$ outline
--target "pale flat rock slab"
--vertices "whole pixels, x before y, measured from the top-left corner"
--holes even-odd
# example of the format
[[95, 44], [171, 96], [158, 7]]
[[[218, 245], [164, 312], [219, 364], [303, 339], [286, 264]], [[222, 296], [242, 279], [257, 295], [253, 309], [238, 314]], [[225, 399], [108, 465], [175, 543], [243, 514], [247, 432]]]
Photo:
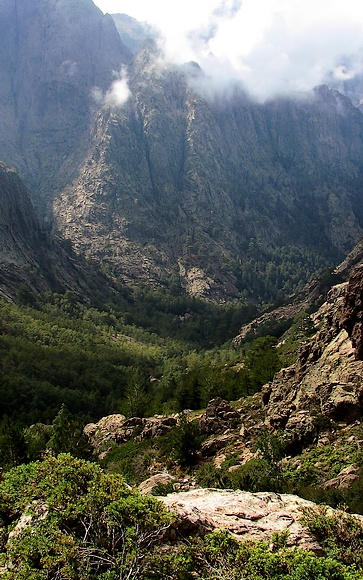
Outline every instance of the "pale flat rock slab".
[[202, 534], [220, 529], [228, 529], [237, 539], [258, 541], [262, 540], [269, 541], [273, 532], [281, 532], [288, 529], [290, 534], [288, 544], [319, 552], [321, 548], [299, 521], [302, 515], [302, 508], [315, 507], [314, 503], [290, 494], [278, 494], [270, 492], [254, 493], [243, 491], [208, 489], [199, 489], [184, 492], [168, 494], [167, 496], [157, 498], [180, 517], [186, 529], [194, 530]]

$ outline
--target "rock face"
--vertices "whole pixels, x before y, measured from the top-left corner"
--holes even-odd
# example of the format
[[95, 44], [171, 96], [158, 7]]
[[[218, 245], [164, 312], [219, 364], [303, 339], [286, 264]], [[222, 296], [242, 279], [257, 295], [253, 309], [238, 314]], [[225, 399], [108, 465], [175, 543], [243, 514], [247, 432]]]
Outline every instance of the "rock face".
[[190, 491], [169, 494], [165, 497], [158, 498], [182, 519], [181, 529], [196, 533], [203, 534], [210, 532], [216, 529], [228, 529], [237, 539], [257, 541], [261, 540], [270, 541], [272, 533], [288, 530], [290, 534], [288, 542], [290, 546], [297, 546], [318, 552], [322, 549], [299, 522], [302, 515], [302, 509], [315, 506], [312, 502], [305, 500], [293, 495], [262, 492], [258, 493], [252, 493], [241, 491], [206, 489], [199, 489]]
[[126, 14], [111, 14], [123, 43], [134, 55], [146, 40], [154, 35], [148, 24], [140, 22]]
[[[307, 100], [280, 102], [257, 105], [239, 94], [227, 101], [208, 103], [191, 89], [180, 70], [159, 71], [148, 48], [136, 55], [130, 77], [131, 98], [121, 111], [102, 111], [95, 124], [92, 139], [85, 160], [72, 184], [58, 193], [54, 208], [58, 227], [73, 241], [79, 251], [95, 257], [102, 255], [124, 279], [138, 278], [151, 283], [158, 283], [165, 277], [173, 276], [189, 292], [217, 301], [245, 290], [249, 294], [253, 284], [268, 277], [284, 276], [277, 265], [287, 249], [298, 259], [304, 261], [308, 250], [316, 263], [336, 259], [350, 249], [361, 234], [361, 204], [355, 202], [359, 199], [360, 167], [363, 151], [362, 114], [337, 92], [321, 89]], [[271, 265], [269, 273], [265, 269], [268, 261]]]
[[[105, 16], [88, 0], [23, 0], [3, 0], [0, 4], [0, 112], [3, 121], [0, 128], [0, 158], [17, 168], [35, 203], [75, 245], [77, 251], [107, 263], [124, 281], [140, 280], [152, 285], [171, 280], [192, 294], [217, 301], [235, 297], [271, 299], [281, 287], [291, 291], [297, 266], [302, 282], [313, 272], [344, 257], [362, 233], [363, 118], [361, 112], [339, 93], [324, 86], [304, 98], [256, 103], [237, 90], [227, 98], [204, 99], [195, 88], [203, 81], [203, 73], [195, 63], [178, 68], [158, 66], [159, 55], [152, 42], [146, 43], [130, 62], [131, 54], [122, 42], [110, 15]], [[121, 106], [104, 101], [110, 88], [124, 66], [131, 97]]]
[[207, 435], [220, 433], [228, 429], [236, 427], [240, 421], [240, 414], [226, 401], [218, 397], [209, 401], [205, 411], [204, 417], [200, 420], [199, 425], [201, 432]]
[[95, 90], [106, 91], [115, 79], [114, 75], [129, 58], [130, 53], [122, 44], [111, 16], [104, 16], [91, 0], [21, 0], [3, 0], [0, 4], [0, 49], [2, 56], [0, 67], [0, 111], [2, 120], [0, 130], [0, 159], [17, 168], [38, 205], [51, 207], [52, 191], [56, 183], [67, 178], [61, 170], [66, 159], [80, 148], [88, 130], [91, 114], [96, 104], [92, 96]]
[[341, 316], [341, 325], [348, 333], [355, 351], [355, 356], [357, 360], [363, 360], [363, 265], [362, 265], [356, 269], [349, 281], [345, 297], [343, 309]]
[[119, 444], [123, 443], [133, 438], [138, 440], [147, 439], [165, 434], [173, 427], [177, 425], [177, 417], [173, 416], [166, 417], [162, 416], [157, 416], [146, 418], [133, 417], [128, 419], [124, 416], [119, 414], [115, 414], [102, 418], [97, 424], [91, 423], [85, 426], [84, 432], [93, 447], [97, 450], [103, 449], [111, 442]]
[[83, 296], [88, 296], [91, 291], [91, 279], [86, 279], [86, 273], [73, 257], [69, 256], [62, 246], [42, 229], [34, 210], [27, 191], [15, 171], [0, 163], [0, 296], [8, 298], [16, 298], [20, 286], [25, 286], [30, 290], [38, 291], [48, 289], [59, 291], [68, 289], [77, 292], [81, 292]]
[[262, 393], [262, 398], [266, 408], [268, 422], [273, 429], [284, 429], [284, 433], [290, 441], [292, 450], [298, 451], [301, 447], [314, 441], [322, 427], [322, 421], [342, 422], [349, 424], [361, 417], [363, 409], [363, 392], [362, 388], [363, 364], [361, 357], [361, 333], [363, 270], [359, 265], [354, 271], [349, 282], [333, 287], [328, 295], [328, 299], [314, 316], [316, 323], [320, 325], [320, 329], [312, 341], [302, 347], [297, 362], [290, 368], [281, 370], [275, 377], [272, 383], [265, 386]]

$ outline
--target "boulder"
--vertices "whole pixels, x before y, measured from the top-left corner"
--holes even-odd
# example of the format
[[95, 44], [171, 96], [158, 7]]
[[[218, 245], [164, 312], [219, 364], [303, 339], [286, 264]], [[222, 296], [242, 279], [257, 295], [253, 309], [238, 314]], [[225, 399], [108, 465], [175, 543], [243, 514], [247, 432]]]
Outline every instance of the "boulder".
[[99, 450], [103, 449], [107, 443], [112, 442], [119, 444], [124, 443], [133, 438], [138, 440], [147, 439], [159, 436], [164, 434], [177, 424], [177, 416], [157, 416], [146, 418], [133, 417], [128, 419], [123, 415], [119, 414], [114, 414], [105, 417], [96, 423], [91, 423], [85, 426], [84, 432], [90, 443], [94, 449]]
[[241, 420], [240, 413], [228, 402], [219, 397], [210, 400], [206, 408], [204, 417], [200, 420], [199, 425], [202, 433], [207, 434], [207, 435], [220, 433], [229, 428], [235, 428]]
[[169, 494], [158, 498], [169, 508], [181, 518], [180, 529], [185, 532], [203, 534], [220, 529], [228, 529], [238, 540], [270, 541], [272, 533], [288, 530], [289, 534], [288, 544], [321, 553], [321, 548], [317, 542], [300, 523], [303, 509], [314, 507], [314, 503], [289, 494], [279, 494], [268, 492], [252, 493], [244, 491], [240, 491], [209, 489], [197, 489], [189, 491]]
[[96, 423], [87, 424], [84, 428], [84, 433], [94, 448], [99, 449], [103, 443], [114, 440], [115, 441], [117, 436], [123, 429], [126, 418], [124, 415], [118, 414], [114, 414], [102, 418]]
[[331, 489], [333, 488], [343, 490], [348, 488], [359, 478], [359, 474], [360, 470], [357, 466], [352, 464], [341, 471], [336, 477], [329, 480], [324, 483], [323, 488], [326, 489]]

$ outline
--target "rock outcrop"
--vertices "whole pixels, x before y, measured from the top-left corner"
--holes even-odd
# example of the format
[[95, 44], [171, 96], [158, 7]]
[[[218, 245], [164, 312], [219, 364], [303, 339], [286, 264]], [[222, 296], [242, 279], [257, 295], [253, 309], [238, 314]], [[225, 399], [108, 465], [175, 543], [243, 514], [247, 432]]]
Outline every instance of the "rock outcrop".
[[207, 435], [220, 433], [228, 429], [235, 428], [240, 421], [240, 415], [232, 405], [219, 397], [209, 401], [203, 416], [199, 422], [199, 426], [202, 433]]
[[[270, 541], [273, 532], [289, 531], [288, 543], [292, 546], [297, 546], [317, 552], [322, 551], [318, 543], [300, 523], [303, 509], [315, 507], [314, 503], [289, 494], [262, 493], [252, 493], [241, 491], [206, 489], [197, 489], [185, 492], [174, 493], [158, 498], [181, 518], [181, 524], [179, 524], [181, 530], [202, 535], [217, 529], [228, 529], [238, 540]], [[362, 521], [362, 516], [356, 516]]]
[[320, 327], [314, 338], [302, 347], [296, 363], [292, 367], [279, 371], [271, 383], [265, 386], [262, 393], [262, 399], [266, 408], [267, 420], [272, 429], [283, 429], [285, 435], [290, 441], [292, 450], [297, 451], [317, 438], [321, 430], [330, 422], [332, 428], [339, 422], [348, 424], [362, 417], [363, 407], [363, 360], [361, 360], [361, 329], [362, 307], [363, 268], [359, 265], [354, 271], [348, 283], [343, 283], [332, 288], [328, 295], [328, 299], [314, 316], [315, 323]]
[[341, 325], [347, 332], [352, 342], [355, 354], [356, 360], [363, 360], [363, 265], [360, 265], [354, 272], [349, 281], [345, 297], [344, 304], [341, 315]]
[[276, 332], [280, 334], [291, 325], [295, 316], [301, 311], [310, 312], [314, 312], [327, 300], [327, 296], [331, 286], [348, 279], [356, 267], [363, 263], [363, 238], [354, 247], [345, 259], [332, 271], [324, 271], [317, 277], [312, 279], [301, 291], [291, 297], [287, 304], [281, 306], [264, 313], [241, 327], [239, 334], [234, 339], [234, 344], [239, 345], [245, 341], [259, 335]]
[[103, 418], [97, 423], [91, 423], [85, 426], [84, 431], [92, 446], [96, 451], [105, 450], [105, 447], [110, 443], [122, 444], [133, 438], [137, 440], [148, 439], [162, 435], [166, 433], [173, 427], [177, 425], [178, 420], [177, 416], [157, 416], [146, 418], [133, 417], [126, 419], [126, 417], [120, 414], [114, 414]]

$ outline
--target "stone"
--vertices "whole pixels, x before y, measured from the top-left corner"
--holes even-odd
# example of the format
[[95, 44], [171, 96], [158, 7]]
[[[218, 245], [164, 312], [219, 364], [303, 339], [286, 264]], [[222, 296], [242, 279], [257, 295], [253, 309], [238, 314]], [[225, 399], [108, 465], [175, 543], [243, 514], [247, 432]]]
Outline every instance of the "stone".
[[207, 456], [215, 455], [217, 451], [224, 448], [230, 443], [231, 443], [237, 439], [236, 435], [232, 433], [227, 433], [227, 434], [211, 436], [207, 440], [203, 442], [201, 449], [203, 456]]
[[355, 481], [359, 479], [359, 475], [360, 471], [359, 466], [352, 464], [341, 471], [336, 477], [326, 481], [322, 487], [325, 489], [333, 489], [331, 488], [343, 490], [349, 488]]
[[300, 523], [303, 509], [314, 507], [314, 503], [289, 494], [279, 494], [268, 492], [252, 493], [244, 491], [240, 491], [209, 489], [197, 489], [189, 491], [169, 494], [159, 498], [167, 507], [178, 515], [181, 520], [179, 527], [184, 531], [203, 535], [214, 530], [223, 529], [229, 530], [237, 540], [269, 541], [273, 532], [289, 531], [288, 545], [312, 550], [319, 553], [322, 549], [317, 542]]
[[209, 434], [214, 434], [222, 432], [229, 428], [235, 428], [238, 424], [241, 418], [240, 413], [234, 409], [234, 408], [229, 402], [217, 397], [217, 398], [210, 400], [206, 408], [204, 416], [199, 422], [199, 425], [202, 433]]

